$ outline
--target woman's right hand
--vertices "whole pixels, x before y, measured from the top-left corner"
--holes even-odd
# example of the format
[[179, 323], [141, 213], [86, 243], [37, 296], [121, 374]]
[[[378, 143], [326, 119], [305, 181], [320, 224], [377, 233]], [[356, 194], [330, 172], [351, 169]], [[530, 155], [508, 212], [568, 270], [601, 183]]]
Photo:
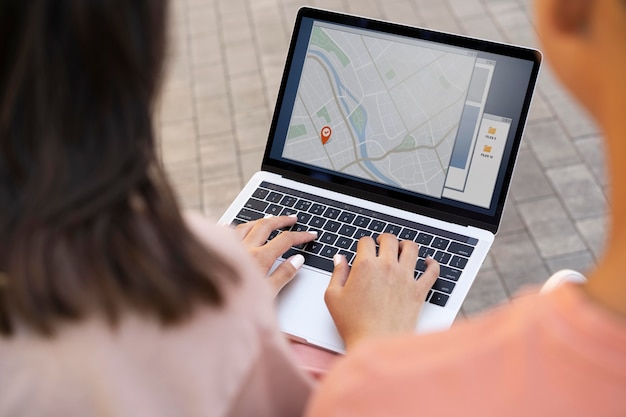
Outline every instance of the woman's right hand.
[[414, 271], [418, 255], [418, 245], [411, 241], [399, 241], [393, 234], [381, 234], [378, 239], [380, 247], [377, 254], [374, 240], [370, 237], [363, 237], [358, 243], [357, 252], [351, 269], [343, 256], [335, 256], [335, 268], [325, 295], [325, 301], [338, 330], [343, 339], [348, 351], [363, 340], [405, 333], [414, 331], [420, 312], [429, 291], [439, 275], [439, 265], [433, 258], [426, 258], [427, 269], [418, 280], [414, 280]]

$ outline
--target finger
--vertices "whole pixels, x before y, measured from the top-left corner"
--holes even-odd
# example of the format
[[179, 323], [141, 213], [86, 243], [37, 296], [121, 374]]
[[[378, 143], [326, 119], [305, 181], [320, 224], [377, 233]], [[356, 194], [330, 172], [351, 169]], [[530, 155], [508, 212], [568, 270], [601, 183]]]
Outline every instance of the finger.
[[398, 260], [398, 254], [399, 242], [396, 236], [392, 234], [387, 233], [383, 233], [378, 237], [379, 245], [380, 245], [379, 252], [379, 257], [388, 257], [391, 259]]
[[374, 240], [370, 236], [365, 236], [358, 240], [357, 247], [356, 256], [353, 263], [358, 261], [361, 257], [367, 258], [375, 257], [376, 251], [376, 246]]
[[281, 263], [268, 278], [274, 290], [274, 296], [276, 296], [285, 285], [290, 282], [304, 263], [304, 257], [300, 253], [289, 258], [284, 262]]
[[283, 254], [291, 247], [312, 241], [317, 238], [317, 232], [310, 231], [312, 232], [283, 232], [281, 233], [265, 245], [266, 249], [270, 255], [276, 255], [272, 257], [277, 257]]
[[245, 237], [243, 243], [249, 246], [259, 246], [264, 244], [267, 240], [270, 234], [275, 230], [289, 226], [295, 225], [298, 216], [294, 215], [292, 216], [287, 216], [269, 217], [257, 220], [254, 226]]
[[413, 270], [415, 267], [418, 256], [419, 250], [419, 246], [413, 241], [404, 240], [399, 243], [400, 256], [399, 254], [399, 263], [404, 267]]
[[420, 293], [425, 294], [431, 289], [438, 277], [440, 273], [440, 267], [438, 262], [431, 257], [427, 257], [425, 261], [426, 261], [427, 268], [417, 281], [417, 285], [419, 289]]
[[256, 220], [244, 223], [238, 225], [234, 228], [235, 232], [240, 239], [242, 240], [247, 236], [250, 231], [256, 224]]
[[328, 288], [342, 288], [345, 284], [348, 278], [350, 270], [348, 263], [344, 255], [336, 254], [333, 258], [334, 265], [334, 269], [329, 283]]

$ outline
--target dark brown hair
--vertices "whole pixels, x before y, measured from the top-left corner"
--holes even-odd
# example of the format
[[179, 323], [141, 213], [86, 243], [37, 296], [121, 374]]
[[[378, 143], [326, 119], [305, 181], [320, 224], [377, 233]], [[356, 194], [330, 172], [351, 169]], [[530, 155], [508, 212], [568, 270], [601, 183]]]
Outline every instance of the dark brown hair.
[[161, 78], [165, 51], [167, 2], [163, 0], [30, 0], [26, 1], [0, 1], [0, 334], [11, 335], [18, 321], [45, 335], [52, 335], [61, 321], [76, 320], [100, 312], [114, 325], [124, 310], [131, 309], [159, 319], [162, 323], [176, 323], [189, 316], [198, 302], [218, 305], [223, 302], [222, 280], [233, 275], [232, 267], [198, 242], [186, 228], [173, 195], [155, 156], [151, 114]]

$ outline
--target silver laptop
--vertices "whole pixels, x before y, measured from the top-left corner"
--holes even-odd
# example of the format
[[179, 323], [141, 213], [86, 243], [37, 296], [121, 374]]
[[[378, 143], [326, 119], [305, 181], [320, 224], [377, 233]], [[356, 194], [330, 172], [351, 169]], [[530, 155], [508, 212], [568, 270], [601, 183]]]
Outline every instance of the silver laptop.
[[358, 238], [387, 232], [420, 243], [420, 256], [414, 269], [417, 280], [425, 268], [424, 257], [431, 255], [441, 263], [441, 274], [429, 294], [416, 330], [422, 332], [441, 330], [451, 326], [494, 239], [498, 229], [541, 61], [541, 54], [535, 50], [304, 7], [298, 13], [261, 170], [255, 174], [220, 220], [234, 225], [272, 215], [298, 214], [298, 222], [292, 230], [318, 230], [318, 240], [302, 247], [291, 248], [275, 265], [292, 255], [302, 253], [307, 261], [294, 279], [280, 294], [277, 305], [280, 328], [294, 339], [341, 353], [345, 349], [322, 298], [333, 268], [332, 257], [339, 252], [352, 262]]

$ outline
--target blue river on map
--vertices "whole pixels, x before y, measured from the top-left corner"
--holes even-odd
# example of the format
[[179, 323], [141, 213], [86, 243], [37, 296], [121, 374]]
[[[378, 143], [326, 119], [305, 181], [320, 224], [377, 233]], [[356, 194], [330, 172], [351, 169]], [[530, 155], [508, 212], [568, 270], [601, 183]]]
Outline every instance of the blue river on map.
[[[396, 182], [390, 179], [381, 172], [378, 169], [368, 158], [367, 147], [365, 141], [366, 128], [368, 119], [366, 110], [363, 107], [363, 112], [365, 120], [363, 124], [362, 128], [358, 128], [353, 121], [349, 118], [350, 123], [357, 136], [360, 144], [359, 148], [360, 148], [361, 155], [364, 160], [362, 161], [372, 173], [385, 183], [392, 185], [399, 186]], [[332, 72], [339, 92], [343, 92], [349, 96], [354, 101], [355, 105], [359, 105], [359, 101], [345, 86], [342, 82], [340, 77], [330, 60], [321, 52], [313, 50], [309, 50], [309, 53], [322, 59], [328, 66]], [[351, 114], [351, 110], [343, 95], [339, 97], [339, 98], [347, 114]]]

